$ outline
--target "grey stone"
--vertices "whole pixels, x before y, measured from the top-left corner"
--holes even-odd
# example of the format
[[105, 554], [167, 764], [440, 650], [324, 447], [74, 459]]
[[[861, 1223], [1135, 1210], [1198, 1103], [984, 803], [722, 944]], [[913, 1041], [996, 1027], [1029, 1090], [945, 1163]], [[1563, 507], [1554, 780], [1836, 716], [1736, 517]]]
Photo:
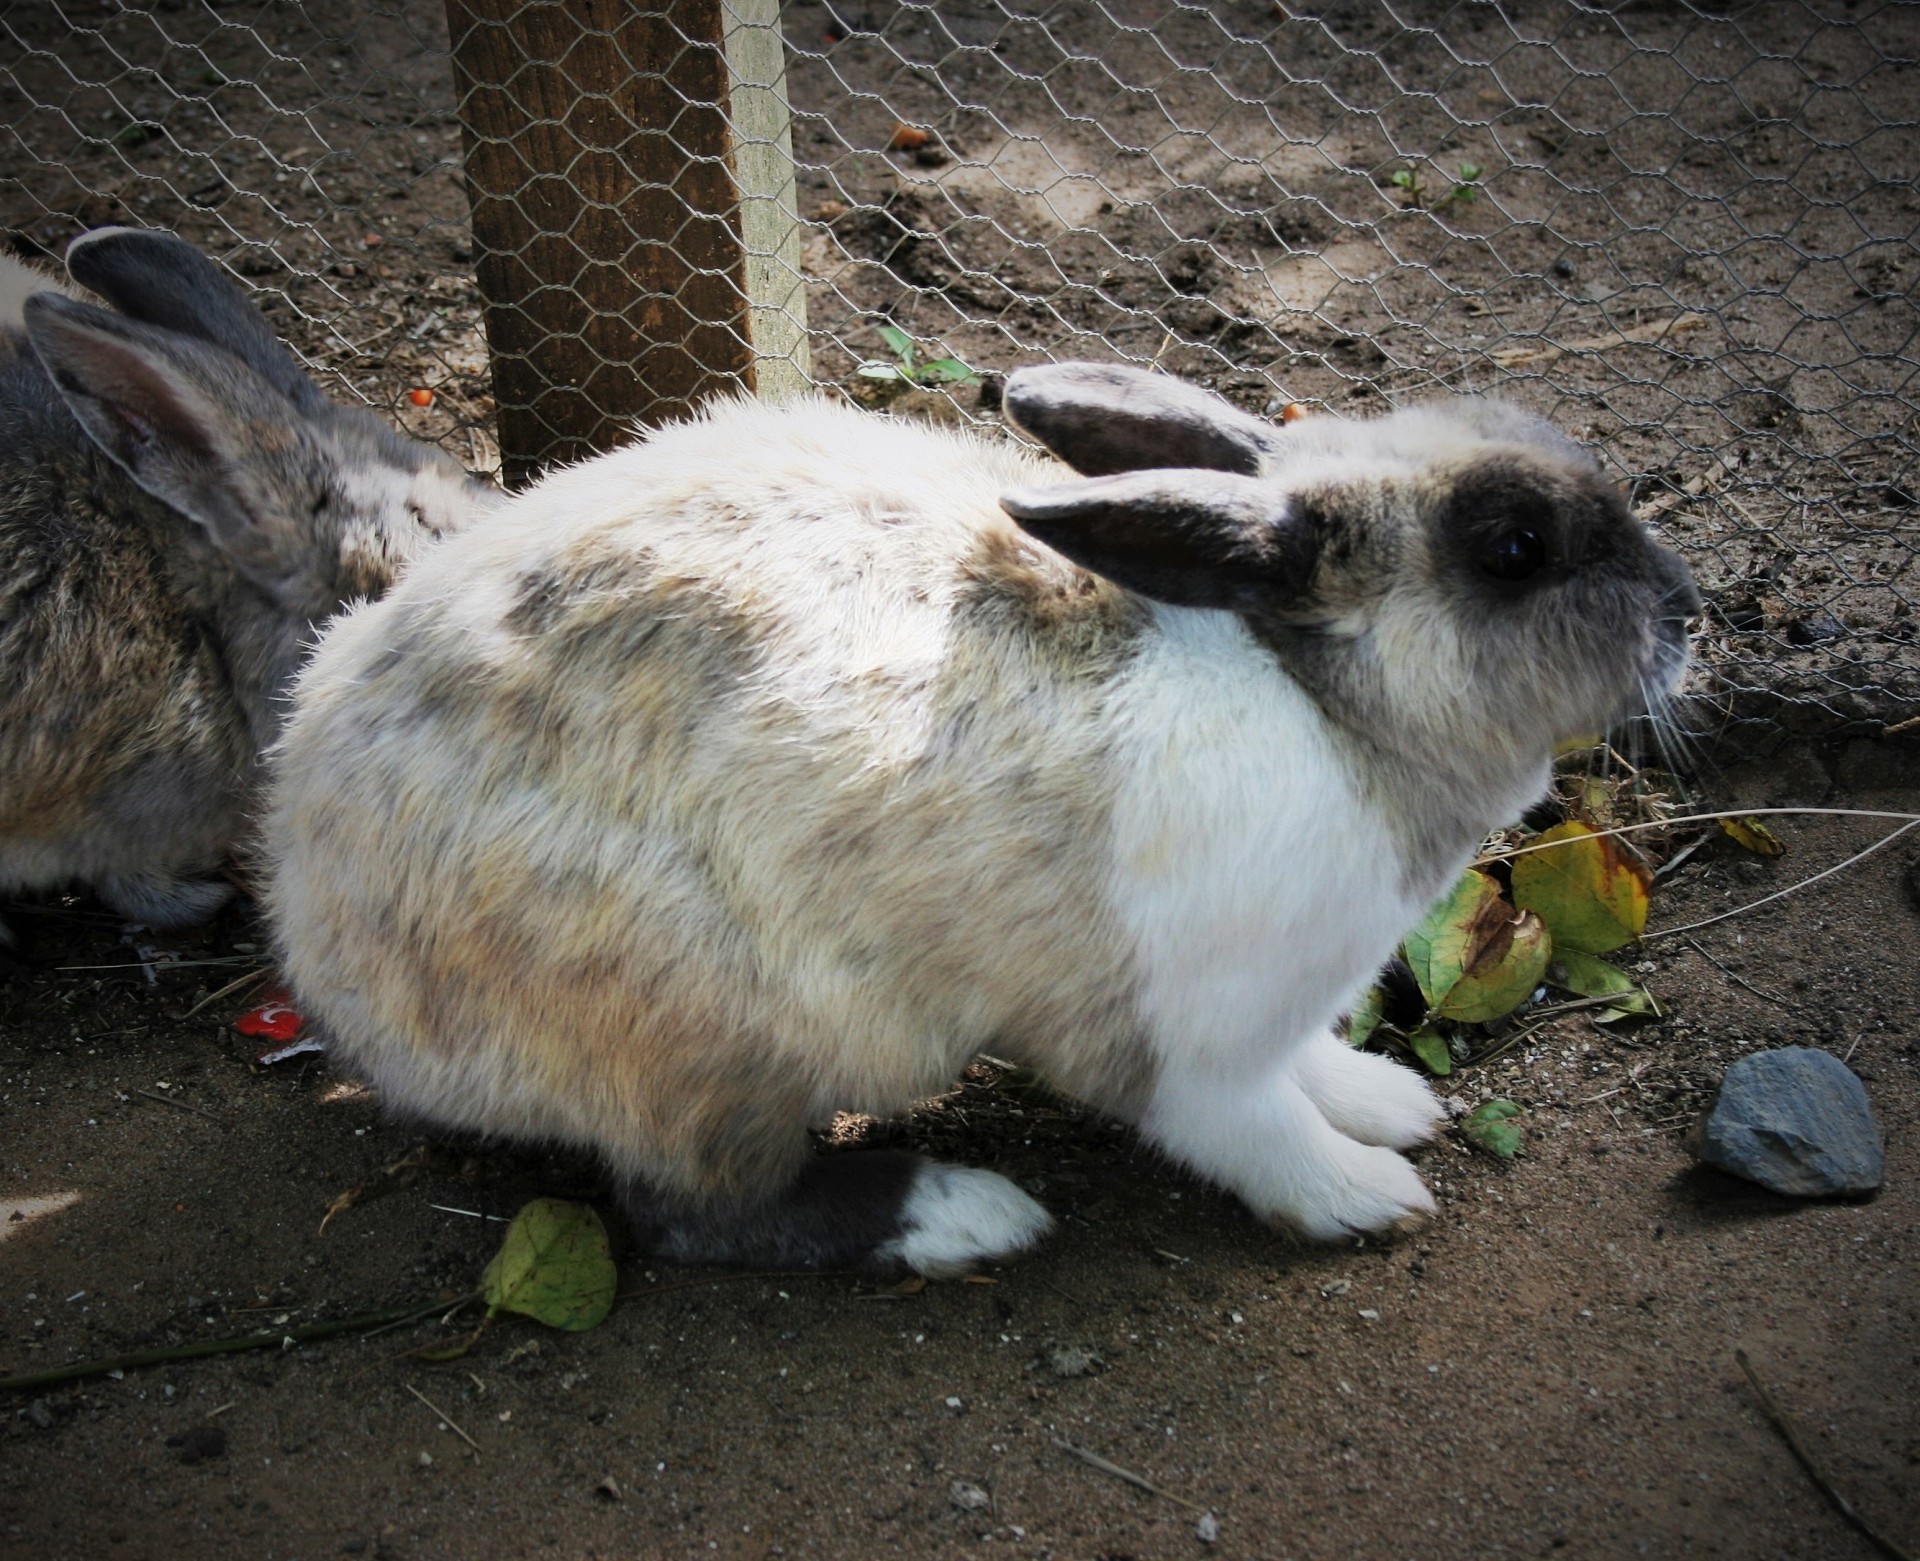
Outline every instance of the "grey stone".
[[1693, 1150], [1701, 1161], [1788, 1196], [1817, 1197], [1867, 1194], [1881, 1186], [1884, 1154], [1863, 1083], [1840, 1060], [1821, 1050], [1791, 1047], [1748, 1055], [1729, 1067], [1714, 1105], [1695, 1133]]

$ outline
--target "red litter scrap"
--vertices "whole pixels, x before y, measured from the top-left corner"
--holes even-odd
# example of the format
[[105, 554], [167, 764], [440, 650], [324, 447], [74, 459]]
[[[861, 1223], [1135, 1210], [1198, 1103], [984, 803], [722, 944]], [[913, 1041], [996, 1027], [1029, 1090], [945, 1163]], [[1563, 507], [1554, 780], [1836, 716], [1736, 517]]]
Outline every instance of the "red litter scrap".
[[235, 1027], [241, 1034], [281, 1043], [262, 1051], [256, 1059], [261, 1065], [270, 1065], [295, 1056], [325, 1049], [317, 1038], [303, 1036], [304, 1018], [292, 1005], [290, 993], [283, 988], [268, 994], [263, 1003], [241, 1015], [235, 1022]]

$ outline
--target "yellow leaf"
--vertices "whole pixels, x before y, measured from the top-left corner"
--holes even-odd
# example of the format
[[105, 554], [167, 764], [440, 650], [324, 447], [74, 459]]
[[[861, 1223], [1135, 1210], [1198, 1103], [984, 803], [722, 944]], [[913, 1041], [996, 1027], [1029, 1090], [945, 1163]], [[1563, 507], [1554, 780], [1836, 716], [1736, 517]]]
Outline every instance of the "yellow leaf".
[[1592, 954], [1606, 954], [1640, 937], [1646, 923], [1652, 875], [1619, 847], [1614, 837], [1600, 835], [1583, 823], [1568, 821], [1545, 832], [1529, 844], [1546, 847], [1515, 856], [1512, 865], [1512, 892], [1516, 905], [1535, 912], [1544, 922], [1557, 948]]
[[1720, 829], [1746, 850], [1766, 857], [1777, 857], [1784, 853], [1785, 847], [1775, 834], [1756, 818], [1746, 816], [1737, 818], [1723, 818], [1718, 821]]

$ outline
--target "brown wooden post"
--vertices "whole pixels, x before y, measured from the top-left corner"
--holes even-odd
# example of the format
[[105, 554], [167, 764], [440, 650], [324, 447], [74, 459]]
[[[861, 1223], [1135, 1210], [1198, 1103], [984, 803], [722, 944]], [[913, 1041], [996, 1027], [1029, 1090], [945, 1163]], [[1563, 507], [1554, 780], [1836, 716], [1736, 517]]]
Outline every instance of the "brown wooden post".
[[633, 426], [674, 417], [717, 390], [743, 387], [778, 396], [804, 384], [808, 366], [776, 0], [446, 0], [506, 481], [520, 487], [547, 465], [581, 458], [621, 443]]

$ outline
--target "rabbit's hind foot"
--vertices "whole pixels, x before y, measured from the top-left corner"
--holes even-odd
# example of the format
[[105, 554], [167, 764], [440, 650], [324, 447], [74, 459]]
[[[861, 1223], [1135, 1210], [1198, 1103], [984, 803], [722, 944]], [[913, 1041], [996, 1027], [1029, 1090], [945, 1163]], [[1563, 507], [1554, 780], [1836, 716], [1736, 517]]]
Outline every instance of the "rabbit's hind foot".
[[936, 1163], [907, 1153], [874, 1150], [822, 1155], [808, 1160], [795, 1182], [781, 1194], [747, 1203], [692, 1205], [655, 1197], [638, 1181], [626, 1184], [622, 1197], [641, 1244], [657, 1255], [675, 1260], [769, 1267], [849, 1268], [889, 1274], [908, 1272], [934, 1277], [956, 1274], [1031, 1247], [1053, 1224], [1043, 1208], [1006, 1178], [991, 1172]]
[[144, 873], [112, 876], [99, 881], [98, 896], [119, 915], [159, 931], [168, 931], [194, 926], [208, 920], [233, 897], [233, 887], [223, 881], [179, 878], [158, 870]]

